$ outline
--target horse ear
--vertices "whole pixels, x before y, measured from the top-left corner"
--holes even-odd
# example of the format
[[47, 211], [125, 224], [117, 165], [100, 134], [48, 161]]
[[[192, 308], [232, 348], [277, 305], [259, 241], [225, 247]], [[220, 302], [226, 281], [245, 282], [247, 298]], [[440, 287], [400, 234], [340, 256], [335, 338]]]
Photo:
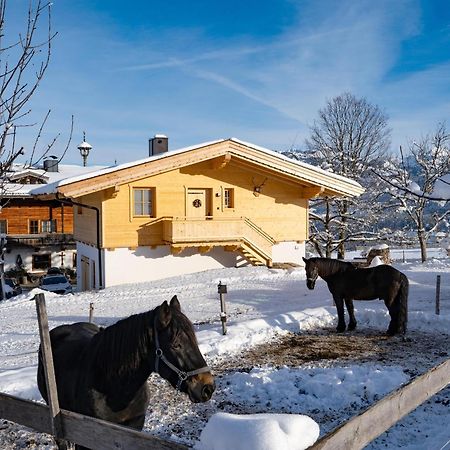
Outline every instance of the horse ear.
[[302, 257], [303, 261], [306, 263], [308, 260], [304, 257]]
[[168, 305], [167, 301], [164, 301], [159, 308], [158, 313], [158, 320], [161, 327], [162, 328], [166, 328], [169, 324], [171, 320], [172, 317], [169, 305]]
[[174, 295], [171, 300], [170, 303], [170, 307], [179, 310], [181, 310], [181, 307], [178, 299], [176, 295]]

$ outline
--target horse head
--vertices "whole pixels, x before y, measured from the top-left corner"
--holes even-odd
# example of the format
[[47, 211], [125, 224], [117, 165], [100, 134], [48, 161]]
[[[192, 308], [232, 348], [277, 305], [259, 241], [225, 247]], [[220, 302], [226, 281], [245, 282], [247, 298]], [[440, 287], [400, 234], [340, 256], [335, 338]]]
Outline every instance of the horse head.
[[215, 389], [214, 379], [199, 349], [192, 323], [181, 311], [180, 304], [175, 295], [168, 304], [166, 300], [157, 309], [155, 313], [154, 327], [156, 352], [155, 361], [155, 371], [172, 384], [172, 386], [187, 394], [192, 402], [204, 402], [210, 399]]
[[315, 286], [315, 283], [318, 277], [318, 268], [316, 264], [314, 262], [312, 258], [308, 259], [303, 257], [304, 258], [302, 258], [305, 263], [306, 279], [306, 284], [308, 288], [308, 289], [313, 290]]

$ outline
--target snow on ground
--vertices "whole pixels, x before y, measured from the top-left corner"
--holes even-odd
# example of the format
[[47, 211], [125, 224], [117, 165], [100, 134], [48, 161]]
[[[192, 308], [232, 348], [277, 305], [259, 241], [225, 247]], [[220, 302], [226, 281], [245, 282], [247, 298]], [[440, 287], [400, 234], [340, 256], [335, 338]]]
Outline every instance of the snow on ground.
[[[61, 296], [45, 292], [50, 328], [66, 323], [88, 320], [90, 302], [94, 304], [94, 319], [97, 324], [107, 326], [126, 316], [153, 308], [177, 294], [184, 312], [195, 324], [200, 347], [209, 365], [218, 372], [216, 393], [208, 404], [193, 405], [183, 396], [164, 386], [157, 376], [151, 376], [150, 384], [161, 390], [167, 389], [168, 403], [149, 410], [145, 430], [200, 448], [213, 450], [223, 448], [270, 449], [305, 448], [315, 439], [316, 421], [322, 436], [336, 425], [336, 417], [346, 419], [408, 381], [411, 375], [400, 360], [396, 363], [323, 363], [319, 361], [295, 367], [250, 364], [247, 370], [238, 369], [219, 373], [224, 361], [230, 361], [244, 351], [291, 333], [312, 333], [321, 328], [332, 334], [336, 321], [336, 312], [325, 283], [319, 280], [314, 291], [307, 290], [303, 268], [287, 270], [251, 267], [247, 268], [214, 270], [147, 283], [118, 286], [100, 291]], [[0, 391], [30, 399], [42, 401], [35, 382], [39, 339], [35, 306], [32, 297], [40, 290], [36, 289], [31, 292], [2, 302], [0, 306]], [[410, 281], [409, 314], [409, 331], [435, 335], [450, 335], [450, 259], [432, 259], [423, 264], [407, 257], [406, 262], [393, 264], [407, 275]], [[450, 449], [449, 413], [450, 387], [411, 414], [368, 447], [373, 450], [384, 448], [427, 449]], [[357, 329], [386, 330], [389, 319], [383, 301], [356, 302]], [[219, 281], [227, 285], [226, 303], [228, 316], [226, 337], [222, 335], [219, 297], [216, 289]], [[32, 443], [18, 447], [9, 444], [2, 427], [0, 423], [0, 449], [29, 448], [50, 449], [48, 442], [33, 436]], [[434, 304], [437, 273], [441, 275], [441, 315], [436, 317]], [[239, 415], [243, 410], [277, 414]], [[448, 348], [443, 353], [440, 348], [441, 360], [449, 355]], [[169, 402], [174, 404], [173, 413], [168, 406]], [[265, 448], [259, 444], [263, 441], [268, 442]], [[234, 441], [243, 443], [242, 447], [235, 445]], [[190, 426], [195, 431], [185, 433]], [[212, 447], [211, 436], [216, 437]]]

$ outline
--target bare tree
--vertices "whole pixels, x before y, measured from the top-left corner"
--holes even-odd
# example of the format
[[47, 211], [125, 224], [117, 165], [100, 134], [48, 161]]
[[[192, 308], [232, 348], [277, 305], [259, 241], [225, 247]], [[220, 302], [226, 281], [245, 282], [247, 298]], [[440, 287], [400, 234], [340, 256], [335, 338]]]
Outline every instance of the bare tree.
[[[16, 160], [24, 155], [25, 160], [24, 167], [37, 164], [47, 155], [58, 139], [59, 134], [42, 146], [40, 142], [44, 127], [50, 114], [49, 110], [43, 119], [34, 123], [31, 114], [31, 101], [43, 79], [49, 65], [51, 54], [51, 43], [56, 34], [52, 32], [51, 23], [51, 2], [39, 0], [29, 0], [28, 10], [24, 10], [23, 27], [17, 35], [11, 32], [8, 21], [8, 0], [0, 0], [0, 192], [1, 206], [5, 205], [3, 198], [7, 189], [12, 166]], [[33, 144], [29, 149], [20, 144], [21, 136], [20, 131], [32, 127], [36, 127], [36, 136]], [[0, 296], [4, 298], [3, 265], [3, 254], [0, 254]], [[73, 117], [72, 124], [67, 143], [59, 159], [62, 159], [70, 144], [73, 127]], [[6, 236], [2, 236], [2, 252], [6, 243]], [[13, 1], [11, 7], [19, 8]]]
[[[51, 43], [56, 34], [51, 31], [51, 2], [39, 0], [30, 0], [22, 31], [12, 36], [8, 26], [8, 0], [0, 0], [0, 176], [4, 175], [19, 156], [26, 154], [27, 165], [37, 164], [46, 156], [57, 140], [59, 135], [55, 136], [51, 141], [38, 151], [38, 144], [42, 136], [43, 129], [49, 117], [49, 110], [39, 125], [31, 119], [30, 101], [36, 92], [48, 68], [51, 55]], [[27, 149], [20, 145], [20, 129], [37, 126], [35, 142], [31, 148]]]
[[427, 239], [450, 214], [450, 208], [440, 212], [435, 212], [426, 219], [425, 214], [426, 207], [433, 201], [449, 201], [450, 198], [437, 197], [433, 195], [437, 182], [446, 183], [441, 177], [450, 173], [450, 135], [447, 131], [444, 123], [439, 123], [433, 135], [427, 135], [418, 142], [414, 141], [409, 143], [409, 153], [415, 163], [413, 168], [404, 154], [402, 147], [400, 147], [400, 157], [396, 159], [386, 162], [383, 172], [375, 170], [376, 174], [390, 186], [388, 193], [393, 198], [397, 208], [401, 208], [407, 215], [415, 227], [421, 251], [422, 262], [427, 261]]
[[[335, 173], [354, 179], [364, 185], [369, 175], [369, 168], [380, 166], [388, 151], [390, 143], [390, 131], [388, 127], [386, 114], [363, 98], [357, 98], [349, 93], [344, 93], [328, 101], [325, 107], [319, 111], [319, 117], [311, 128], [311, 135], [306, 141], [306, 147], [315, 157], [322, 167]], [[338, 258], [344, 258], [346, 243], [353, 240], [370, 239], [371, 231], [363, 225], [368, 223], [368, 217], [374, 213], [373, 204], [370, 209], [365, 208], [366, 214], [361, 214], [364, 203], [357, 199], [340, 199], [328, 198], [324, 200], [326, 204], [321, 210], [327, 213], [319, 215], [313, 211], [317, 210], [312, 203], [312, 213], [311, 241], [317, 248], [324, 247], [327, 256], [337, 248]], [[365, 203], [374, 203], [366, 197], [379, 195], [373, 189], [366, 194]]]

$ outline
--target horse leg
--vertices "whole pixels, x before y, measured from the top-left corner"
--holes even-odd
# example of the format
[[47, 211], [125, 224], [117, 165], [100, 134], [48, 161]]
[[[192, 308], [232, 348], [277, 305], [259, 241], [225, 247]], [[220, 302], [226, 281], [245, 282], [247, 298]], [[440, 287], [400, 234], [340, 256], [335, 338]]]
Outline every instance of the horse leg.
[[77, 447], [73, 443], [63, 439], [55, 439], [56, 445], [58, 449], [59, 450], [73, 450]]
[[337, 332], [341, 332], [345, 331], [346, 327], [344, 313], [344, 302], [342, 297], [333, 294], [333, 298], [336, 306], [338, 317], [338, 324], [336, 328]]
[[353, 299], [349, 298], [345, 298], [345, 303], [349, 316], [349, 321], [347, 329], [350, 331], [354, 330], [356, 328], [357, 324], [354, 313], [354, 310]]
[[386, 332], [387, 335], [392, 336], [396, 334], [397, 333], [398, 323], [398, 310], [393, 303], [393, 298], [389, 298], [384, 300], [385, 304], [388, 309], [391, 319], [388, 328]]

